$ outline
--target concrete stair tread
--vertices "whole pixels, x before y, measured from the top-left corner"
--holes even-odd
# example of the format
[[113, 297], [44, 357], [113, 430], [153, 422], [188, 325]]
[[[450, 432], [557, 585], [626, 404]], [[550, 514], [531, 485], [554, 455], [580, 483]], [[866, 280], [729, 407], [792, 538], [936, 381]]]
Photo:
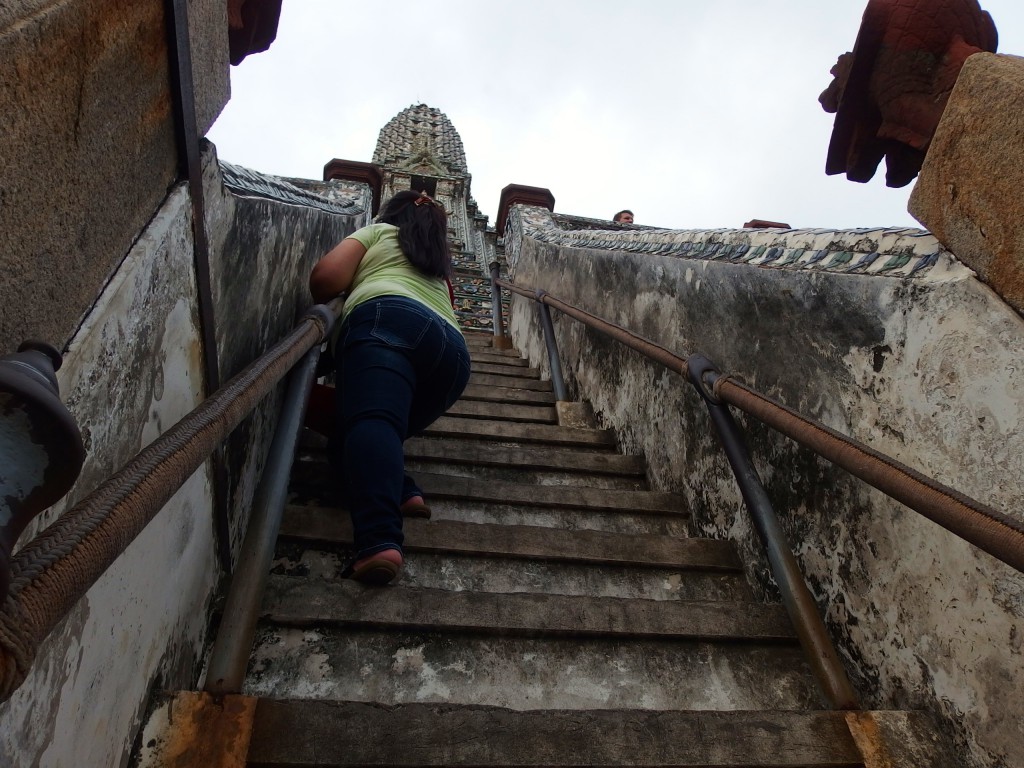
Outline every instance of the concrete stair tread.
[[447, 415], [474, 418], [486, 418], [502, 420], [513, 422], [557, 424], [557, 414], [554, 406], [540, 406], [517, 403], [503, 403], [460, 399], [447, 411]]
[[494, 707], [418, 704], [387, 706], [341, 701], [287, 701], [260, 699], [257, 705], [248, 757], [250, 764], [282, 766], [682, 766], [693, 768], [849, 768], [865, 764], [841, 712], [744, 711], [740, 712], [612, 710], [548, 710], [518, 711]]
[[488, 337], [486, 342], [479, 341], [471, 343], [467, 341], [466, 344], [469, 348], [469, 354], [476, 354], [477, 352], [495, 357], [509, 357], [513, 359], [521, 360], [522, 356], [514, 349], [499, 349], [493, 345], [492, 339], [495, 337]]
[[540, 372], [538, 368], [523, 367], [518, 365], [512, 365], [504, 363], [478, 362], [471, 357], [471, 373], [479, 373], [499, 375], [514, 378], [539, 379]]
[[682, 495], [665, 492], [597, 489], [573, 486], [542, 486], [494, 481], [481, 482], [474, 478], [452, 475], [417, 472], [416, 481], [430, 499], [467, 499], [484, 502], [495, 502], [534, 506], [612, 511], [619, 510], [633, 512], [678, 515], [688, 515]]
[[516, 352], [510, 355], [499, 351], [492, 352], [488, 350], [474, 348], [470, 350], [471, 359], [473, 362], [486, 363], [492, 363], [498, 365], [508, 365], [506, 366], [529, 368], [529, 362], [521, 357]]
[[502, 375], [498, 373], [484, 372], [471, 369], [469, 384], [487, 387], [498, 387], [549, 392], [553, 391], [551, 381], [523, 377]]
[[473, 400], [487, 402], [510, 403], [518, 403], [536, 405], [552, 405], [557, 401], [554, 393], [550, 391], [540, 391], [511, 387], [487, 387], [477, 384], [469, 383], [463, 393], [459, 401]]
[[594, 448], [612, 448], [616, 442], [610, 430], [564, 427], [552, 425], [511, 423], [498, 420], [489, 420], [445, 415], [440, 418], [425, 431], [423, 435], [438, 437], [469, 437], [516, 442], [542, 443], [550, 445], [575, 446]]
[[[663, 536], [637, 534], [633, 535], [583, 530], [554, 535], [550, 528], [472, 523], [448, 520], [429, 521], [418, 519], [406, 519], [403, 526], [406, 538], [404, 548], [409, 552], [432, 552], [489, 557], [535, 559], [602, 565], [621, 565], [740, 572], [741, 566], [733, 545], [728, 542], [705, 539], [675, 539]], [[351, 544], [351, 527], [348, 516], [333, 508], [295, 505], [286, 508], [280, 535], [298, 539], [344, 544]]]
[[482, 466], [519, 467], [525, 470], [569, 471], [629, 476], [641, 478], [645, 476], [646, 464], [642, 456], [535, 446], [511, 447], [466, 436], [463, 440], [455, 438], [443, 439], [428, 437], [411, 438], [405, 442], [405, 454], [408, 459], [421, 460], [435, 460], [457, 464], [473, 464]]
[[611, 598], [534, 593], [500, 593], [408, 588], [396, 585], [385, 588], [369, 588], [347, 579], [329, 581], [286, 576], [270, 575], [260, 616], [273, 624], [303, 627], [327, 625], [451, 634], [484, 634], [534, 636], [611, 637], [633, 640], [704, 640], [734, 642], [795, 642], [796, 636], [783, 606], [734, 601], [669, 601]]

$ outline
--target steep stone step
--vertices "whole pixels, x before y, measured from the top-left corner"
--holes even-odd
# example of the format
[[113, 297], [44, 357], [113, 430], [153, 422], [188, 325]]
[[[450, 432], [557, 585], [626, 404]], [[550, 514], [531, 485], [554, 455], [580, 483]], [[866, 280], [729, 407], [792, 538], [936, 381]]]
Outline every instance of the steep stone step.
[[518, 351], [511, 349], [500, 349], [494, 348], [492, 344], [493, 336], [489, 336], [486, 342], [472, 343], [467, 344], [471, 355], [478, 353], [485, 353], [492, 356], [497, 356], [515, 359], [523, 359]]
[[340, 701], [304, 702], [261, 699], [257, 705], [249, 756], [250, 764], [285, 766], [681, 766], [692, 768], [852, 768], [865, 762], [851, 737], [843, 712], [715, 712], [610, 710], [602, 711], [515, 711], [501, 708], [411, 704], [385, 708], [357, 702]]
[[491, 347], [493, 344], [493, 335], [470, 331], [467, 331], [463, 334], [468, 346], [473, 347]]
[[639, 491], [649, 491], [645, 478], [632, 478], [619, 475], [607, 475], [562, 471], [531, 470], [517, 467], [490, 467], [467, 464], [461, 465], [452, 464], [442, 461], [422, 461], [407, 458], [405, 466], [408, 473], [415, 477], [423, 473], [438, 474], [469, 478], [475, 483], [482, 484], [497, 482], [546, 487], [556, 486], [561, 487], [587, 488], [596, 490]]
[[478, 384], [469, 383], [463, 393], [460, 400], [473, 400], [491, 402], [497, 402], [531, 404], [540, 405], [553, 404], [557, 401], [554, 393], [549, 391], [536, 391], [510, 387], [492, 387], [482, 386]]
[[599, 511], [626, 511], [634, 513], [688, 515], [683, 496], [665, 492], [597, 489], [581, 487], [553, 486], [541, 486], [493, 481], [482, 482], [470, 477], [420, 472], [416, 476], [417, 482], [431, 499], [455, 499], [556, 508], [572, 508]]
[[793, 642], [796, 637], [785, 611], [780, 605], [708, 601], [655, 601], [529, 593], [505, 594], [391, 587], [385, 590], [370, 589], [349, 580], [327, 581], [273, 575], [268, 580], [261, 617], [272, 624], [302, 627], [327, 625], [411, 631], [532, 636], [560, 636], [635, 639]]
[[493, 352], [474, 349], [471, 350], [471, 358], [474, 362], [483, 363], [489, 363], [501, 365], [516, 366], [525, 368], [529, 367], [528, 361], [520, 357], [516, 354], [512, 355], [507, 355], [497, 351]]
[[525, 470], [564, 471], [644, 477], [646, 470], [646, 463], [642, 457], [608, 452], [598, 452], [539, 446], [533, 447], [514, 447], [473, 439], [441, 439], [420, 437], [408, 439], [405, 444], [405, 454], [407, 458], [417, 460], [436, 460], [459, 464], [473, 464], [485, 467], [513, 467]]
[[538, 379], [540, 374], [539, 369], [505, 364], [498, 364], [482, 362], [477, 362], [471, 359], [471, 373], [499, 375], [508, 378]]
[[[665, 515], [687, 517], [689, 513], [682, 497], [676, 494], [631, 488], [597, 488], [575, 484], [536, 484], [481, 478], [477, 476], [425, 471], [409, 467], [410, 472], [424, 492], [431, 506], [446, 500], [456, 500], [481, 505], [489, 503], [522, 507], [540, 507], [550, 510], [575, 509], [590, 513], [607, 512], [621, 512], [633, 515]], [[330, 500], [334, 506], [334, 478], [323, 456], [312, 456], [293, 465], [293, 479], [313, 498]], [[302, 502], [310, 503], [308, 495]]]
[[[705, 539], [678, 539], [662, 536], [615, 534], [597, 531], [574, 531], [563, 536], [553, 536], [550, 528], [407, 519], [403, 526], [406, 538], [404, 548], [409, 552], [424, 552], [606, 565], [620, 565], [740, 572], [741, 566], [732, 543]], [[282, 523], [281, 535], [300, 540], [351, 545], [351, 525], [348, 516], [332, 508], [289, 505]]]
[[320, 625], [298, 627], [261, 625], [244, 693], [256, 696], [360, 700], [387, 706], [416, 702], [486, 705], [526, 710], [561, 708], [575, 709], [768, 710], [820, 709], [824, 706], [797, 644], [581, 637], [525, 637], [516, 635], [406, 632], [385, 628], [361, 628]]
[[591, 448], [611, 448], [616, 443], [613, 434], [608, 430], [563, 427], [551, 425], [509, 423], [495, 420], [473, 419], [450, 416], [444, 416], [439, 419], [423, 433], [428, 436], [441, 437], [469, 437], [516, 442], [539, 443], [555, 446], [577, 446]]
[[552, 383], [548, 380], [541, 380], [533, 378], [525, 378], [471, 370], [469, 384], [490, 387], [514, 388], [546, 392], [552, 392]]
[[448, 415], [472, 418], [497, 419], [513, 422], [555, 424], [558, 420], [555, 408], [551, 406], [539, 406], [467, 400], [459, 400], [447, 411]]

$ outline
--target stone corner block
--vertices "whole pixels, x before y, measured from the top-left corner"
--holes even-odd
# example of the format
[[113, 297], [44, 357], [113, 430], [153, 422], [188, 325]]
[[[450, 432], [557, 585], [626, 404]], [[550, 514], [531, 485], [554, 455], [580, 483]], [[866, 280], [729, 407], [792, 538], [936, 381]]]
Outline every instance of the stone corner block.
[[591, 405], [586, 402], [578, 402], [556, 401], [555, 407], [559, 426], [579, 428], [595, 428], [596, 424], [594, 414]]
[[1019, 194], [1024, 185], [1024, 101], [1024, 57], [979, 53], [968, 58], [959, 76], [934, 137], [908, 205], [908, 211], [1018, 312], [1024, 313], [1024, 198]]

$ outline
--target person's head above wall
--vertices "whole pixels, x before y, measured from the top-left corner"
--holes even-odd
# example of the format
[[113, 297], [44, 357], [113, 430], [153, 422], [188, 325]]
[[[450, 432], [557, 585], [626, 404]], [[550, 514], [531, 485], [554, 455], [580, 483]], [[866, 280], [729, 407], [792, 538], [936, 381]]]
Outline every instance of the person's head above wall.
[[613, 218], [613, 222], [618, 223], [632, 224], [634, 221], [634, 216], [633, 212], [627, 209], [625, 209], [616, 213]]

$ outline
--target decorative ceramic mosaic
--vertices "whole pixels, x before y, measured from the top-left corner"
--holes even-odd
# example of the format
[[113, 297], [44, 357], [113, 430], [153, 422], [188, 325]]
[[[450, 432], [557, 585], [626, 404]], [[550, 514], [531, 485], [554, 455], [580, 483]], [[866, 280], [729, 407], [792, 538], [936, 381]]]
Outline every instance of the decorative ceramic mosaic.
[[353, 216], [366, 212], [369, 201], [369, 191], [365, 185], [340, 181], [320, 182], [310, 180], [286, 179], [261, 173], [224, 162], [219, 162], [225, 187], [238, 196], [249, 197], [261, 197], [292, 205], [298, 205], [317, 209], [330, 213]]
[[438, 109], [422, 104], [410, 106], [391, 119], [380, 131], [372, 162], [383, 167], [403, 165], [418, 153], [427, 154], [441, 161], [448, 172], [458, 175], [468, 174], [465, 154], [461, 138], [446, 115]]
[[523, 237], [560, 246], [673, 256], [699, 260], [747, 264], [772, 269], [805, 270], [914, 278], [922, 277], [931, 272], [943, 273], [960, 264], [928, 231], [911, 228], [874, 228], [843, 230], [821, 229], [741, 229], [673, 230], [617, 225], [610, 222], [555, 214], [538, 207], [516, 206], [510, 215], [506, 236], [506, 256], [513, 270], [518, 257], [518, 249]]

